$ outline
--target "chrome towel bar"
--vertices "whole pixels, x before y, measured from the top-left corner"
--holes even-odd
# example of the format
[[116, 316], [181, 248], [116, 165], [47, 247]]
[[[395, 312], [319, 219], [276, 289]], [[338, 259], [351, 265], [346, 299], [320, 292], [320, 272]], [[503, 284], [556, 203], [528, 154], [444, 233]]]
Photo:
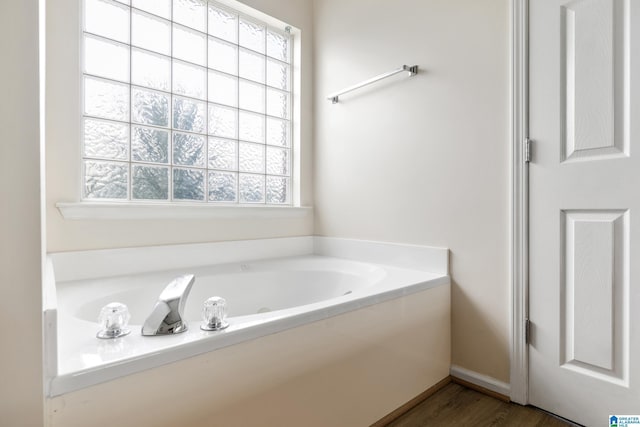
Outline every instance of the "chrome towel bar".
[[404, 65], [399, 68], [389, 72], [382, 74], [357, 84], [346, 88], [340, 91], [334, 93], [327, 96], [327, 99], [332, 101], [333, 105], [339, 102], [339, 96], [360, 88], [364, 87], [371, 84], [381, 80], [392, 76], [402, 72], [408, 72], [411, 74], [408, 76], [415, 76], [418, 72], [418, 66], [416, 65], [410, 66]]

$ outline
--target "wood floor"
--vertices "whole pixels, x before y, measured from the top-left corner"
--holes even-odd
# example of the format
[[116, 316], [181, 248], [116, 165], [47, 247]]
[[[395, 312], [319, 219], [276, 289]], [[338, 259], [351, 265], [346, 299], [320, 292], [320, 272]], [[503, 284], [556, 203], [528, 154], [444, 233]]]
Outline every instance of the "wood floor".
[[388, 425], [387, 427], [452, 426], [477, 427], [489, 426], [496, 427], [500, 426], [511, 427], [564, 427], [573, 425], [553, 417], [545, 412], [536, 409], [502, 401], [454, 383], [450, 383], [442, 389], [408, 412]]

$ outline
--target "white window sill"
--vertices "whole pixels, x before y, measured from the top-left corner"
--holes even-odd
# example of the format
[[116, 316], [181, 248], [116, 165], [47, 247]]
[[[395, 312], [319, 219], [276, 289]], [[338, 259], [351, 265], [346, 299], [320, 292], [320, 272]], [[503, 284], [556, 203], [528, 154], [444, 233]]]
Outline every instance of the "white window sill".
[[179, 204], [149, 203], [90, 202], [59, 202], [56, 206], [64, 218], [70, 220], [142, 220], [165, 219], [190, 219], [231, 218], [255, 219], [266, 218], [300, 218], [308, 216], [313, 211], [312, 207], [250, 205], [217, 205], [189, 203]]

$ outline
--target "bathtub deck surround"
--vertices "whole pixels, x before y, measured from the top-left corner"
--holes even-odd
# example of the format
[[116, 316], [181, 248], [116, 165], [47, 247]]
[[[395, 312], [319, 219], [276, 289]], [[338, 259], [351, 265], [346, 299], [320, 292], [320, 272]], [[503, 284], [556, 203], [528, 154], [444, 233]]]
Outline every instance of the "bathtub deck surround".
[[[111, 387], [113, 383], [131, 381], [130, 375], [150, 376], [149, 370], [161, 370], [168, 364], [193, 363], [194, 358], [213, 360], [218, 352], [230, 347], [259, 345], [256, 341], [294, 329], [296, 335], [325, 324], [361, 339], [368, 334], [355, 333], [353, 324], [336, 325], [336, 319], [346, 315], [349, 319], [373, 317], [367, 328], [387, 331], [403, 319], [415, 320], [426, 316], [404, 308], [416, 298], [423, 299], [433, 293], [443, 306], [436, 311], [438, 322], [422, 327], [439, 329], [431, 341], [420, 340], [422, 361], [443, 368], [442, 376], [433, 375], [434, 383], [447, 376], [449, 367], [449, 287], [448, 249], [307, 236], [290, 238], [49, 254], [45, 287], [45, 309], [47, 392], [53, 403]], [[195, 274], [196, 279], [184, 308], [184, 320], [189, 330], [176, 335], [143, 338], [139, 330], [165, 287], [173, 278], [187, 273]], [[113, 340], [100, 340], [95, 337], [99, 326], [96, 320], [102, 306], [115, 301], [127, 304], [131, 313], [130, 335]], [[229, 328], [213, 333], [201, 330], [203, 302], [214, 295], [227, 299]], [[434, 384], [425, 383], [402, 394], [406, 399], [392, 399], [386, 407], [366, 418], [374, 421]], [[283, 341], [281, 350], [285, 354], [297, 346]], [[431, 347], [438, 348], [432, 357], [424, 352]], [[308, 359], [307, 348], [298, 356]], [[318, 359], [319, 367], [330, 361]]]
[[274, 426], [289, 427], [364, 426], [371, 425], [446, 378], [450, 364], [449, 285], [442, 285], [420, 292], [356, 310], [147, 370], [48, 399], [47, 404], [51, 427], [86, 427], [88, 419], [96, 426], [113, 424], [113, 413], [103, 408], [117, 408], [118, 419], [123, 427], [222, 427]]

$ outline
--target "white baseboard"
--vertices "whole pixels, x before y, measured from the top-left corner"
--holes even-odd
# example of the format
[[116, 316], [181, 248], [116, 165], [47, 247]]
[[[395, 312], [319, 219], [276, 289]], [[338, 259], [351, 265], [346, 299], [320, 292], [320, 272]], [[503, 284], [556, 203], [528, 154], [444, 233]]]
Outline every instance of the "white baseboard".
[[452, 365], [450, 369], [450, 375], [497, 393], [501, 394], [508, 397], [510, 396], [510, 384], [498, 380], [492, 377], [485, 375], [454, 365]]

